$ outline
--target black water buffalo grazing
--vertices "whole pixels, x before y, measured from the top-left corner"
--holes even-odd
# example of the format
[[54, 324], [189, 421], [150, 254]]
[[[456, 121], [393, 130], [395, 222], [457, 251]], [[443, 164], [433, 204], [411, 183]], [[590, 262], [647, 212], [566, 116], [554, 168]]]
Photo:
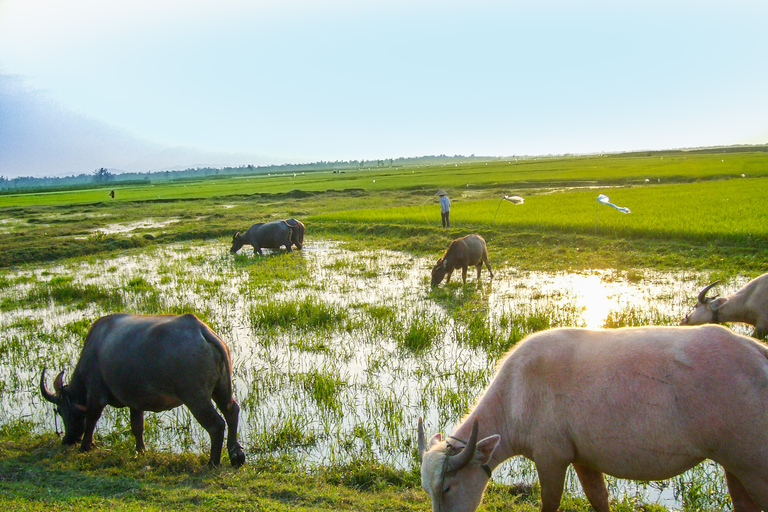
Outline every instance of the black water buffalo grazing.
[[285, 220], [278, 220], [266, 223], [258, 223], [254, 224], [244, 233], [236, 232], [233, 238], [230, 251], [233, 255], [244, 245], [250, 245], [254, 247], [254, 253], [262, 254], [261, 248], [275, 249], [285, 245], [288, 252], [291, 252], [292, 238], [295, 229], [290, 226]]
[[[56, 412], [62, 417], [65, 429], [63, 444], [70, 445], [80, 442], [80, 451], [88, 451], [92, 446], [94, 429], [105, 406], [129, 407], [131, 428], [136, 440], [136, 451], [144, 451], [144, 411], [165, 411], [184, 404], [210, 435], [211, 447], [209, 466], [219, 466], [226, 427], [228, 431], [227, 447], [231, 464], [236, 467], [244, 463], [245, 455], [237, 439], [239, 406], [232, 396], [232, 366], [228, 347], [208, 326], [192, 314], [177, 315], [144, 316], [125, 314], [114, 314], [98, 319], [89, 330], [78, 362], [68, 384], [63, 383], [63, 371], [55, 378], [53, 394], [45, 384], [45, 368], [41, 375], [40, 387], [43, 398], [56, 405]], [[211, 401], [216, 403], [225, 420], [216, 411]]]
[[443, 278], [447, 276], [446, 283], [448, 283], [454, 270], [461, 268], [463, 282], [466, 283], [467, 271], [469, 265], [475, 266], [477, 270], [477, 279], [480, 280], [480, 271], [484, 262], [492, 279], [493, 273], [488, 258], [485, 240], [479, 234], [473, 234], [453, 240], [443, 256], [437, 262], [432, 270], [432, 277], [431, 284], [433, 288], [441, 283]]
[[305, 227], [303, 223], [294, 218], [289, 219], [284, 220], [292, 229], [291, 242], [295, 245], [298, 250], [302, 249], [305, 231]]

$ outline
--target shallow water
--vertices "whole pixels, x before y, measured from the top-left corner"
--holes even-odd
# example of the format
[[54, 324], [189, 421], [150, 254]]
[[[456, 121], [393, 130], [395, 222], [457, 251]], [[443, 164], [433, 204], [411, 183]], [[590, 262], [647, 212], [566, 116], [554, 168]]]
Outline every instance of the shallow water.
[[[15, 284], [0, 291], [0, 299], [22, 298], [55, 278], [71, 277], [74, 286], [92, 285], [119, 295], [127, 312], [196, 312], [229, 344], [232, 354], [236, 398], [241, 404], [240, 439], [249, 454], [268, 450], [277, 432], [286, 435], [285, 449], [298, 453], [309, 465], [369, 457], [406, 468], [413, 464], [416, 420], [423, 415], [429, 432], [450, 432], [491, 379], [500, 354], [474, 342], [478, 333], [502, 341], [519, 326], [519, 321], [533, 318], [545, 327], [570, 325], [594, 328], [631, 324], [676, 324], [695, 301], [700, 276], [694, 273], [662, 273], [653, 271], [550, 273], [498, 266], [492, 281], [484, 268], [479, 285], [471, 268], [466, 286], [456, 285], [462, 277], [454, 272], [452, 283], [431, 291], [428, 279], [434, 260], [391, 251], [352, 252], [331, 241], [315, 241], [290, 254], [274, 253], [261, 258], [231, 257], [228, 244], [217, 242], [177, 244], [95, 261], [79, 261], [7, 271], [3, 276]], [[22, 418], [38, 423], [40, 431], [54, 431], [53, 409], [41, 400], [37, 386], [41, 367], [49, 367], [49, 387], [59, 367], [70, 374], [79, 355], [85, 327], [105, 312], [97, 302], [77, 308], [51, 300], [46, 306], [4, 311], [0, 325], [4, 333], [0, 371], [4, 377], [0, 397], [0, 424]], [[251, 320], [254, 311], [309, 298], [345, 316], [345, 326], [326, 329], [258, 329]], [[147, 443], [162, 449], [207, 449], [207, 436], [183, 408], [150, 416]], [[614, 496], [637, 493], [645, 499], [674, 505], [674, 486], [661, 492], [654, 487], [612, 484]], [[517, 459], [497, 469], [494, 477], [504, 482], [536, 481], [531, 464]], [[130, 437], [126, 412], [107, 409], [97, 429], [98, 434]], [[428, 332], [426, 346], [411, 347], [409, 335]], [[287, 277], [277, 282], [270, 276], [277, 271]]]

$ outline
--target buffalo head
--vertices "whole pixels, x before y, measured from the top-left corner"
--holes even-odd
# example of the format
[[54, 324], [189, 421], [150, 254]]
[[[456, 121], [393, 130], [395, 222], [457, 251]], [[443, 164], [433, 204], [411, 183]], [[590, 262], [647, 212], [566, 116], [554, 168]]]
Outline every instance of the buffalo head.
[[47, 387], [45, 381], [45, 369], [43, 369], [40, 382], [40, 387], [43, 398], [55, 405], [55, 412], [60, 415], [63, 421], [65, 430], [65, 434], [62, 442], [66, 445], [70, 445], [75, 444], [81, 441], [85, 429], [86, 409], [83, 405], [76, 403], [71, 395], [71, 391], [63, 382], [64, 371], [61, 371], [54, 380], [54, 394]]
[[447, 512], [454, 511], [475, 511], [479, 505], [490, 476], [491, 469], [487, 466], [500, 440], [500, 436], [494, 435], [478, 441], [479, 424], [477, 418], [475, 418], [469, 440], [463, 442], [451, 437], [449, 442], [443, 441], [441, 434], [436, 434], [426, 443], [421, 417], [418, 424], [418, 443], [421, 462], [421, 472], [422, 486], [431, 499], [433, 511]]
[[707, 292], [721, 281], [716, 281], [703, 288], [698, 296], [698, 299], [693, 311], [681, 320], [680, 325], [699, 325], [709, 323], [718, 323], [718, 311], [729, 299], [722, 297], [718, 298], [718, 296], [711, 297], [707, 297]]
[[432, 270], [431, 277], [431, 285], [433, 288], [438, 286], [441, 283], [448, 271], [448, 263], [444, 258], [440, 258], [435, 265]]
[[234, 234], [232, 241], [232, 246], [230, 250], [231, 253], [233, 254], [237, 253], [244, 244], [244, 241], [243, 241], [239, 231]]

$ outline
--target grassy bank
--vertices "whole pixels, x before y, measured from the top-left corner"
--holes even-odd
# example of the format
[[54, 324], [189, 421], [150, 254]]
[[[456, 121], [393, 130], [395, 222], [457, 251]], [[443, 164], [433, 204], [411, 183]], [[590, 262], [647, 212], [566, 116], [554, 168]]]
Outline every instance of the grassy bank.
[[[236, 470], [226, 466], [210, 469], [205, 467], [206, 458], [202, 455], [161, 453], [150, 450], [137, 456], [128, 443], [104, 445], [89, 453], [80, 453], [74, 448], [64, 448], [55, 435], [31, 436], [18, 432], [9, 432], [7, 428], [0, 435], [0, 507], [17, 512], [63, 510], [85, 510], [158, 511], [164, 510], [275, 511], [331, 512], [340, 510], [382, 512], [424, 511], [430, 508], [429, 499], [420, 487], [418, 475], [411, 472], [395, 471], [374, 462], [364, 461], [336, 467], [301, 469], [288, 457], [259, 460]], [[479, 512], [533, 512], [539, 509], [538, 487], [512, 487], [492, 484]], [[625, 500], [613, 503], [614, 512], [661, 512], [662, 507]], [[585, 512], [592, 509], [583, 499], [565, 498], [561, 510], [565, 512]]]

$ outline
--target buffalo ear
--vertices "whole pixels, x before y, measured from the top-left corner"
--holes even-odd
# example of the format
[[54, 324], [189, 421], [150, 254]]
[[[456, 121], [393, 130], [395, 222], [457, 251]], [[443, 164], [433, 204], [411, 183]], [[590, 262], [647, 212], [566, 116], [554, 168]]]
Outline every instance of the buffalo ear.
[[719, 309], [725, 305], [728, 301], [728, 298], [724, 297], [720, 297], [715, 299], [711, 301], [709, 305], [712, 310], [714, 311]]
[[476, 447], [475, 456], [475, 461], [479, 464], [487, 464], [490, 460], [493, 453], [497, 447], [500, 441], [500, 437], [497, 433], [497, 435], [490, 436], [478, 442]]
[[440, 443], [442, 440], [442, 434], [440, 433], [435, 433], [430, 439], [428, 443], [428, 447], [430, 448], [436, 444]]
[[434, 267], [435, 268], [437, 268], [443, 263], [444, 259], [442, 257], [440, 258], [439, 258]]
[[237, 240], [239, 237], [240, 233], [238, 230], [233, 236], [233, 241]]
[[442, 268], [447, 270], [448, 264], [446, 260], [443, 260], [442, 264]]

